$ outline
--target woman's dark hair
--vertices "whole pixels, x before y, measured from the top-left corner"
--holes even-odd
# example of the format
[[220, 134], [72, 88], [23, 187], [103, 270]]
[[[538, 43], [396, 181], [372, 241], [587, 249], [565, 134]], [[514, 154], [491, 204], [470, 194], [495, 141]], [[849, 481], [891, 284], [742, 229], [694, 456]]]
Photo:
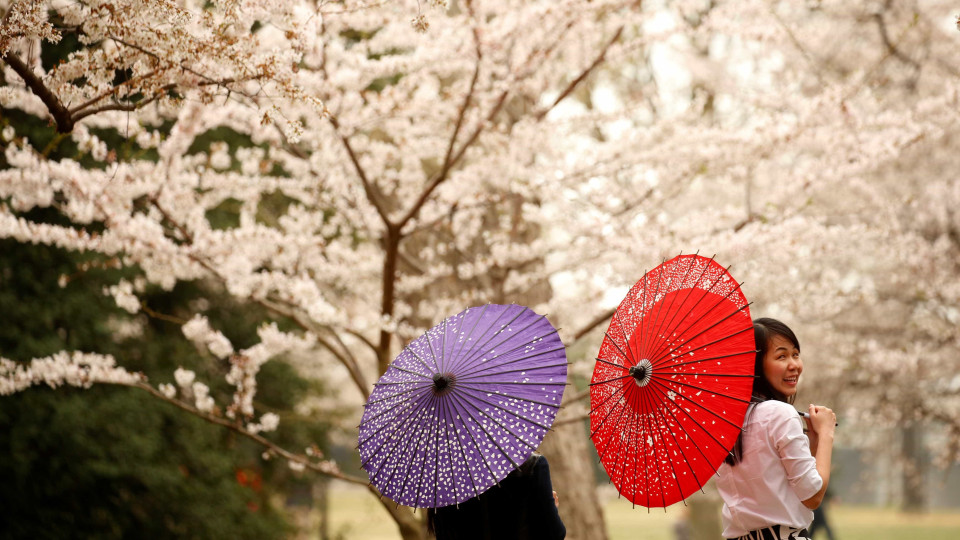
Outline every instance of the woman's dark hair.
[[[516, 469], [512, 470], [502, 482], [507, 483], [508, 479], [528, 477], [532, 474], [541, 455], [535, 451], [529, 458], [522, 463]], [[436, 508], [428, 508], [426, 514], [427, 529], [429, 533], [436, 534]], [[485, 496], [482, 492], [479, 496], [464, 502], [464, 505], [474, 502], [480, 497]]]
[[[776, 336], [781, 336], [790, 341], [799, 352], [800, 348], [799, 341], [794, 332], [785, 324], [778, 320], [770, 318], [754, 319], [753, 323], [756, 351], [751, 402], [760, 402], [772, 399], [793, 404], [796, 395], [788, 397], [772, 387], [764, 375], [763, 366], [763, 360], [769, 348], [770, 341]], [[725, 461], [732, 466], [740, 462], [742, 454], [742, 431]]]

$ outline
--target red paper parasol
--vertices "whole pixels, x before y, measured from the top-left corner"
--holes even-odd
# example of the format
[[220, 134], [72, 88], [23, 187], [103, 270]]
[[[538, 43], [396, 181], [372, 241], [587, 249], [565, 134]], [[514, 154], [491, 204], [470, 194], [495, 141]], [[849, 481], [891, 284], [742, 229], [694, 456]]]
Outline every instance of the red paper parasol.
[[755, 345], [749, 308], [737, 282], [717, 262], [697, 255], [680, 255], [658, 266], [635, 284], [615, 312], [601, 346], [591, 382], [591, 436], [606, 471], [621, 494], [634, 503], [648, 507], [664, 507], [679, 502], [701, 488], [727, 456], [739, 434], [752, 389]]

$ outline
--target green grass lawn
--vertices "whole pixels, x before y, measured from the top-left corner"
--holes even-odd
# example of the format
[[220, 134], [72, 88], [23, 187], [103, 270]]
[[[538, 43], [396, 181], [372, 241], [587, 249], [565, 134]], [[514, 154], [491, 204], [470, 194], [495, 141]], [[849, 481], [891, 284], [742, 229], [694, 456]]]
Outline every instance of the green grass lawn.
[[682, 514], [682, 504], [680, 508], [656, 509], [649, 509], [640, 506], [634, 507], [626, 499], [619, 499], [614, 496], [604, 503], [604, 513], [609, 540], [629, 539], [634, 540], [674, 540], [673, 526]]
[[[894, 509], [862, 507], [830, 506], [828, 517], [836, 535], [836, 540], [960, 540], [960, 512], [932, 512], [924, 514], [906, 514]], [[825, 535], [819, 535], [817, 540], [826, 539]]]
[[[836, 540], [960, 540], [960, 511], [949, 512], [939, 511], [922, 514], [907, 514], [895, 509], [871, 507], [831, 506], [828, 510], [828, 515]], [[604, 509], [610, 540], [674, 540], [673, 525], [682, 514], [682, 507], [670, 507], [665, 514], [662, 509], [648, 512], [646, 508], [632, 508], [627, 501], [613, 499], [606, 503]], [[820, 532], [814, 540], [827, 540], [827, 534]]]
[[[921, 514], [906, 514], [894, 509], [842, 506], [830, 506], [828, 515], [836, 535], [835, 540], [960, 540], [960, 511], [949, 512], [938, 511]], [[381, 504], [364, 489], [337, 486], [331, 493], [330, 518], [330, 531], [334, 538], [349, 540], [399, 540], [396, 528]], [[604, 503], [604, 511], [610, 540], [674, 540], [673, 525], [683, 512], [682, 506], [650, 511], [641, 507], [631, 508], [630, 503], [622, 499], [612, 498]], [[824, 534], [819, 534], [816, 540], [828, 540]]]

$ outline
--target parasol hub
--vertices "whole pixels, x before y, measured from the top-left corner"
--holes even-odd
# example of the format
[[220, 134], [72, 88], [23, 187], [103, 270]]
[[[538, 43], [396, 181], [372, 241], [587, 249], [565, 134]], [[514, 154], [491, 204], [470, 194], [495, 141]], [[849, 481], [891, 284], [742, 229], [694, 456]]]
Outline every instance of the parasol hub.
[[642, 359], [639, 363], [629, 368], [629, 375], [633, 377], [637, 386], [642, 387], [647, 385], [651, 380], [653, 368], [652, 363], [647, 359]]
[[434, 374], [432, 378], [433, 382], [432, 389], [435, 395], [441, 396], [449, 392], [453, 387], [456, 381], [456, 377], [453, 373], [446, 372]]

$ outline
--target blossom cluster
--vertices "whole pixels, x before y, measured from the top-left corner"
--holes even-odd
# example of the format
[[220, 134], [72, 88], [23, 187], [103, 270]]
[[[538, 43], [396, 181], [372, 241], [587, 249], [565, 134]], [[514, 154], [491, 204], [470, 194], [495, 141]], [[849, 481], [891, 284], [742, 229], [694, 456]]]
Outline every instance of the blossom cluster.
[[[361, 400], [364, 380], [380, 374], [400, 345], [449, 314], [484, 302], [527, 303], [573, 334], [611, 306], [646, 270], [680, 251], [714, 253], [740, 278], [756, 312], [802, 322], [828, 351], [844, 350], [843, 360], [810, 362], [834, 381], [859, 373], [862, 356], [889, 360], [888, 368], [921, 375], [917, 385], [929, 390], [953, 375], [940, 359], [916, 370], [917, 358], [948, 358], [957, 351], [958, 192], [950, 150], [959, 122], [955, 32], [944, 33], [951, 3], [933, 0], [914, 7], [896, 1], [877, 14], [849, 2], [779, 3], [752, 1], [642, 3], [613, 0], [491, 0], [445, 4], [421, 14], [414, 2], [304, 1], [185, 2], [104, 0], [92, 3], [48, 1], [43, 12], [22, 7], [0, 36], [21, 57], [56, 38], [48, 16], [84, 30], [80, 51], [48, 71], [31, 59], [44, 84], [68, 107], [122, 104], [81, 118], [70, 135], [82, 158], [52, 158], [10, 125], [1, 134], [8, 169], [0, 171], [0, 237], [118, 258], [147, 282], [169, 289], [181, 281], [210, 280], [241, 301], [256, 303], [298, 324], [298, 334], [262, 324], [257, 345], [239, 351], [200, 314], [183, 326], [183, 334], [230, 367], [226, 381], [237, 390], [224, 412], [259, 433], [273, 424], [253, 408], [262, 363], [283, 354], [311, 359], [315, 376], [334, 377], [322, 362], [337, 362], [358, 384], [344, 399]], [[7, 70], [0, 104], [45, 119], [50, 113], [34, 92]], [[202, 411], [216, 410], [207, 385], [180, 370], [162, 394], [190, 399]], [[921, 398], [929, 417], [960, 417], [957, 400]], [[136, 285], [121, 281], [105, 290], [130, 312], [137, 310]], [[29, 209], [56, 207], [72, 224], [54, 225], [24, 218]], [[895, 399], [866, 379], [859, 400], [892, 408]], [[145, 152], [119, 159], [103, 134], [120, 135]], [[874, 333], [886, 327], [903, 330], [913, 349]], [[573, 372], [589, 375], [590, 355], [574, 359]], [[130, 81], [114, 86], [116, 72], [130, 72]]]
[[84, 388], [88, 388], [94, 384], [135, 385], [144, 381], [142, 374], [129, 372], [125, 369], [116, 365], [116, 361], [112, 356], [92, 353], [62, 351], [47, 357], [36, 358], [24, 363], [14, 361], [0, 357], [0, 395], [9, 395], [37, 385], [45, 384], [53, 389], [64, 385]]

